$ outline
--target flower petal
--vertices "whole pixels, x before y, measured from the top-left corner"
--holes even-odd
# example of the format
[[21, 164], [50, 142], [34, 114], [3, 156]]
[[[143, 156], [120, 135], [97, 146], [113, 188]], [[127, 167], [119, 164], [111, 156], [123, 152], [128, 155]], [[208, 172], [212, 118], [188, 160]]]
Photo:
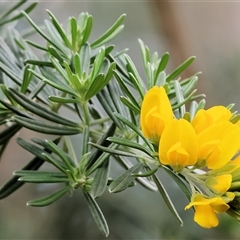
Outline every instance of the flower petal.
[[219, 194], [223, 194], [227, 192], [227, 191], [230, 187], [232, 182], [232, 175], [230, 174], [225, 174], [214, 177], [210, 177], [206, 182], [207, 186], [211, 188], [214, 191]]
[[[209, 169], [215, 169], [220, 168], [227, 164], [237, 152], [239, 148], [240, 144], [240, 128], [236, 125], [228, 121], [221, 121], [211, 125], [211, 126], [207, 128], [198, 135], [198, 141], [200, 149], [199, 154], [199, 159], [206, 159], [206, 164]], [[212, 149], [206, 147], [208, 144]]]
[[143, 100], [141, 109], [140, 118], [140, 122], [141, 126], [144, 136], [152, 140], [153, 141], [158, 143], [160, 137], [166, 125], [173, 120], [173, 113], [171, 105], [168, 97], [164, 88], [155, 86], [149, 90], [146, 94]]
[[174, 120], [166, 126], [162, 134], [159, 146], [160, 160], [161, 164], [171, 165], [175, 170], [184, 167], [188, 165], [193, 165], [196, 163], [198, 155], [198, 146], [196, 134], [192, 126], [188, 121], [184, 119]]
[[201, 206], [196, 206], [195, 208], [194, 221], [198, 223], [201, 226], [205, 228], [217, 227], [215, 226], [217, 226], [219, 222], [215, 212], [214, 212], [213, 208], [209, 205], [199, 205]]
[[214, 107], [207, 109], [209, 110], [200, 109], [196, 114], [192, 121], [192, 124], [197, 134], [198, 134], [204, 130], [212, 124], [223, 120], [228, 120], [231, 118], [232, 114], [230, 110], [223, 106], [214, 106]]
[[198, 193], [197, 193], [193, 195], [192, 200], [185, 208], [185, 210], [190, 208], [190, 207], [194, 206], [195, 210], [194, 221], [198, 223], [201, 227], [208, 228], [215, 227], [217, 226], [219, 222], [216, 213], [220, 213], [225, 212], [229, 209], [229, 206], [221, 197], [207, 198], [202, 195]]

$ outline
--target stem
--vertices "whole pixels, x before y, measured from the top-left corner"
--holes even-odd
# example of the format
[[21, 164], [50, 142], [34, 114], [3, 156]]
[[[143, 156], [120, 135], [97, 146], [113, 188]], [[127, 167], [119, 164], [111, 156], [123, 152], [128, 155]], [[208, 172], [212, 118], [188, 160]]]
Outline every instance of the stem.
[[84, 115], [85, 123], [88, 127], [90, 124], [89, 111], [88, 106], [88, 102], [84, 102], [82, 105]]
[[91, 126], [104, 123], [110, 120], [110, 117], [105, 117], [98, 119], [91, 122], [90, 124]]

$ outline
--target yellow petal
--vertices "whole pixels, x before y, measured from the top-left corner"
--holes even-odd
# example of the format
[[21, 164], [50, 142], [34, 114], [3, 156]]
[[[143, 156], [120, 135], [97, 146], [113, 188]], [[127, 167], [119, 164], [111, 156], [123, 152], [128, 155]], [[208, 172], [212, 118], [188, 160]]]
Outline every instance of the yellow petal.
[[194, 221], [200, 225], [201, 227], [208, 228], [215, 227], [217, 226], [219, 222], [215, 212], [214, 212], [213, 208], [209, 205], [199, 205], [201, 206], [196, 206], [195, 208]]
[[158, 141], [166, 125], [173, 120], [173, 113], [171, 105], [168, 97], [164, 88], [155, 86], [149, 90], [146, 94], [143, 100], [141, 108], [140, 119], [140, 123], [144, 136], [152, 140], [153, 141], [158, 143]]
[[206, 184], [208, 186], [214, 191], [219, 194], [223, 194], [227, 192], [227, 191], [230, 187], [232, 182], [232, 175], [230, 174], [224, 174], [214, 177], [209, 177], [211, 178], [207, 179]]
[[196, 163], [198, 155], [198, 146], [196, 134], [192, 126], [188, 121], [184, 119], [174, 120], [166, 126], [162, 134], [159, 146], [159, 151], [160, 161], [162, 164], [171, 165], [175, 170], [188, 165], [193, 165]]
[[211, 115], [210, 117], [208, 113], [207, 115], [207, 111], [203, 109], [200, 109], [196, 114], [191, 123], [195, 130], [197, 134], [198, 134], [204, 130], [205, 129], [212, 124], [212, 120]]
[[190, 207], [194, 206], [195, 210], [194, 221], [198, 223], [201, 227], [207, 228], [216, 227], [218, 224], [218, 220], [216, 214], [216, 213], [220, 213], [225, 212], [229, 209], [229, 207], [221, 197], [207, 198], [198, 193], [194, 194], [192, 198], [192, 202], [188, 204], [185, 208], [185, 210], [190, 208]]
[[223, 106], [214, 106], [214, 107], [207, 109], [209, 110], [200, 109], [196, 114], [192, 121], [192, 124], [197, 134], [198, 134], [204, 130], [212, 124], [217, 122], [219, 121], [228, 120], [231, 118], [232, 114], [230, 110]]
[[213, 123], [218, 122], [216, 121], [229, 120], [231, 118], [232, 114], [230, 110], [224, 106], [216, 106], [209, 108], [207, 111], [208, 114], [212, 117], [213, 121]]
[[[240, 144], [240, 128], [236, 125], [228, 121], [220, 121], [213, 124], [207, 128], [198, 135], [199, 150], [199, 159], [205, 159], [207, 167], [210, 169], [217, 169], [222, 167], [228, 163], [236, 153], [238, 151]], [[208, 148], [205, 147], [208, 146]]]

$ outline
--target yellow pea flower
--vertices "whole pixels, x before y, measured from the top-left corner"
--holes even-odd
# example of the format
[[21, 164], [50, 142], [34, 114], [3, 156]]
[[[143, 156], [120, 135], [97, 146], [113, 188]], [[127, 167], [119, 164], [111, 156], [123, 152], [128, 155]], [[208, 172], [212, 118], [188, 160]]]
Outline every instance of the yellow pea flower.
[[159, 156], [161, 164], [170, 165], [176, 172], [179, 171], [186, 166], [190, 165], [194, 165], [197, 161], [198, 155], [198, 146], [197, 137], [195, 132], [191, 124], [187, 120], [183, 119], [176, 119], [169, 123], [163, 131], [159, 145]]
[[164, 88], [155, 86], [149, 90], [146, 94], [143, 100], [141, 108], [140, 119], [140, 123], [144, 136], [148, 138], [157, 144], [158, 144], [160, 136], [161, 136], [164, 129], [167, 124], [173, 120], [173, 113], [171, 105], [168, 97]]
[[216, 193], [221, 195], [226, 193], [230, 187], [232, 182], [232, 175], [230, 174], [223, 174], [215, 177], [211, 177], [206, 180], [206, 185]]
[[215, 123], [211, 125], [200, 133], [198, 136], [199, 150], [199, 162], [205, 162], [205, 165], [210, 169], [217, 169], [222, 167], [228, 163], [237, 152], [239, 148], [240, 144], [240, 128], [236, 125], [228, 121], [223, 120]]
[[196, 114], [191, 123], [192, 123], [193, 126], [197, 134], [198, 134], [204, 130], [212, 124], [223, 120], [228, 120], [231, 118], [232, 114], [230, 110], [223, 106], [215, 106], [206, 110], [204, 109], [200, 109]]
[[229, 205], [220, 197], [208, 198], [205, 197], [200, 194], [195, 194], [192, 199], [192, 200], [185, 208], [185, 210], [191, 208], [193, 205], [195, 209], [194, 220], [194, 221], [204, 228], [208, 228], [215, 227], [217, 226], [219, 222], [217, 217], [216, 214], [225, 212], [229, 209]]

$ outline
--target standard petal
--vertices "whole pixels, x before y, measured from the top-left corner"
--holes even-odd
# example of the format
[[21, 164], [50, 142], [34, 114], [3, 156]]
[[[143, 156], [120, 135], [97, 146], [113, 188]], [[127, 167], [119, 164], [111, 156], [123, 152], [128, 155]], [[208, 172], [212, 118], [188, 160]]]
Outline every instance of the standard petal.
[[146, 94], [143, 100], [141, 109], [140, 118], [140, 122], [143, 133], [145, 137], [149, 138], [154, 141], [161, 136], [162, 132], [166, 125], [167, 124], [173, 120], [173, 113], [171, 105], [168, 97], [164, 88], [155, 86], [149, 90]]
[[225, 121], [230, 119], [232, 115], [231, 111], [225, 107], [223, 106], [215, 106], [208, 109], [209, 110], [201, 109], [196, 113], [196, 114], [192, 121], [192, 124], [197, 134], [198, 134], [204, 130], [212, 124], [217, 122], [220, 121], [225, 120]]
[[164, 130], [159, 144], [160, 162], [163, 164], [170, 165], [174, 168], [178, 169], [185, 166], [189, 165], [193, 165], [196, 163], [198, 155], [198, 146], [196, 134], [192, 126], [188, 121], [184, 119], [175, 120], [168, 124]]
[[[238, 151], [240, 144], [240, 128], [236, 125], [228, 121], [222, 121], [215, 123], [203, 131], [198, 135], [199, 151], [199, 159], [205, 159], [207, 167], [210, 169], [217, 169], [222, 167], [228, 163], [236, 153]], [[206, 146], [210, 146], [207, 149]]]

